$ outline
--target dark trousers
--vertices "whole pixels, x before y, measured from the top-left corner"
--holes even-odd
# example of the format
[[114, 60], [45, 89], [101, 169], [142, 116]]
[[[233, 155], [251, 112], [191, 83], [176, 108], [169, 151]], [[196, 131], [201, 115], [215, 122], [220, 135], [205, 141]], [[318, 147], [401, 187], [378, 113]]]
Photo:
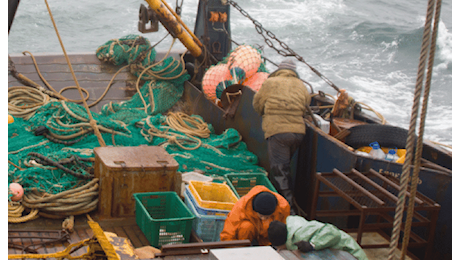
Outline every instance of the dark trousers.
[[293, 187], [292, 178], [290, 170], [290, 163], [293, 155], [300, 145], [304, 137], [304, 134], [294, 133], [282, 133], [271, 136], [267, 139], [268, 143], [268, 152], [270, 163], [270, 179], [275, 182], [275, 186], [280, 193], [284, 196], [292, 207], [293, 191]]

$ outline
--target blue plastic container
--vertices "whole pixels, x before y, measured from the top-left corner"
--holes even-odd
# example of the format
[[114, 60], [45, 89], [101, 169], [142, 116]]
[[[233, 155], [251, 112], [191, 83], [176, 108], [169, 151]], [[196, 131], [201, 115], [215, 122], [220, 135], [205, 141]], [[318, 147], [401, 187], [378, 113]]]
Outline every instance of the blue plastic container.
[[198, 213], [196, 209], [191, 200], [190, 196], [184, 196], [184, 200], [186, 205], [190, 210], [196, 217], [192, 223], [192, 228], [199, 237], [205, 242], [215, 242], [220, 241], [220, 233], [222, 232], [226, 218], [226, 216], [210, 215], [203, 215]]

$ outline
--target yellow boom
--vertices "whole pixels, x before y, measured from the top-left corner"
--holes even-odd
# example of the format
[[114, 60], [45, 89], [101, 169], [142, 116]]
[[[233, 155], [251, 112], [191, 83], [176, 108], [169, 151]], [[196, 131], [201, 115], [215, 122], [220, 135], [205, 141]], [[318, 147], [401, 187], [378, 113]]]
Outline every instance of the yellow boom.
[[164, 27], [172, 34], [178, 38], [182, 43], [190, 52], [193, 56], [197, 58], [202, 55], [202, 45], [200, 41], [196, 37], [182, 21], [179, 16], [174, 13], [167, 3], [161, 0], [146, 0], [150, 7], [155, 11]]

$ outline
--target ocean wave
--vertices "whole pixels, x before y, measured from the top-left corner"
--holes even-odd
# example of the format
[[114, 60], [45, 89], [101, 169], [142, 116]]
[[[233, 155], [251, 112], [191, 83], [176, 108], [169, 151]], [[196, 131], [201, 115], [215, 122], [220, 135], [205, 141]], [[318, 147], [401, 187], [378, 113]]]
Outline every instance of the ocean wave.
[[442, 61], [441, 64], [437, 65], [437, 67], [442, 67], [442, 69], [447, 69], [450, 63], [451, 66], [452, 60], [452, 32], [451, 32], [447, 29], [445, 24], [441, 21], [438, 26], [438, 30], [437, 43], [438, 53], [437, 57]]
[[[347, 89], [356, 100], [366, 103], [383, 114], [388, 121], [396, 125], [404, 125], [408, 122], [421, 46], [426, 8], [426, 3], [417, 0], [403, 1], [390, 0], [386, 1], [364, 0], [347, 1], [343, 0], [267, 0], [262, 2], [258, 0], [233, 0], [254, 19], [259, 22], [321, 73], [341, 88]], [[95, 51], [97, 47], [111, 39], [123, 37], [128, 34], [140, 34], [137, 30], [137, 24], [139, 5], [146, 2], [135, 0], [113, 0], [109, 6], [95, 0], [83, 0], [70, 4], [64, 1], [50, 3], [67, 52]], [[33, 52], [59, 52], [60, 48], [45, 6], [43, 2], [23, 1], [19, 6], [8, 40], [8, 53], [19, 53], [25, 50]], [[452, 96], [452, 37], [451, 14], [442, 14], [442, 20], [439, 24], [436, 55], [433, 74], [431, 99], [433, 103], [429, 110], [442, 105], [444, 110], [452, 110], [452, 102], [444, 101]], [[254, 24], [234, 8], [230, 6], [232, 39], [239, 43], [264, 45], [264, 56], [278, 64], [283, 58], [277, 52], [266, 45], [262, 36], [256, 34]], [[299, 62], [297, 67], [303, 78], [312, 84], [315, 91], [322, 90], [335, 96], [334, 89], [329, 86], [305, 65]], [[199, 0], [183, 0], [182, 19], [193, 31]], [[451, 140], [448, 128], [437, 132], [434, 118], [429, 118], [430, 123], [427, 132], [441, 139], [446, 138]], [[142, 34], [154, 44], [166, 34], [166, 30], [160, 24], [160, 31], [152, 34]], [[172, 42], [171, 36], [155, 48], [167, 51]], [[452, 115], [446, 112], [443, 116], [450, 123]], [[174, 10], [177, 1], [166, 0]], [[452, 1], [443, 2], [443, 6], [450, 7]], [[177, 40], [175, 48], [184, 48]], [[276, 66], [268, 64], [270, 70], [275, 70]]]
[[[238, 5], [248, 13], [250, 17], [260, 22], [267, 30], [274, 31], [291, 31], [301, 29], [308, 30], [322, 30], [335, 21], [338, 14], [343, 14], [347, 12], [347, 7], [342, 0], [314, 0], [310, 1], [298, 0], [283, 0], [279, 1], [271, 0], [261, 2], [253, 0], [247, 1], [239, 1]], [[238, 24], [248, 18], [242, 16], [239, 12], [233, 9], [232, 19], [236, 19], [235, 23]]]

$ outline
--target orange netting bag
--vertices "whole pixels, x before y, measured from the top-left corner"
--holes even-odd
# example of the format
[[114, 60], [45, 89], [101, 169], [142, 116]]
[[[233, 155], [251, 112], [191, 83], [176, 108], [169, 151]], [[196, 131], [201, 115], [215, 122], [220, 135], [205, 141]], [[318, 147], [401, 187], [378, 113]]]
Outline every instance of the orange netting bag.
[[228, 68], [233, 79], [237, 81], [238, 83], [242, 83], [245, 79], [249, 78], [256, 73], [260, 66], [262, 61], [260, 53], [254, 48], [248, 45], [239, 45], [229, 56], [228, 63]]
[[202, 85], [203, 91], [206, 97], [210, 100], [214, 102], [215, 102], [216, 98], [216, 87], [219, 83], [223, 81], [230, 80], [231, 76], [227, 66], [227, 64], [218, 64], [218, 65], [210, 67], [206, 72], [204, 76], [203, 75]]
[[271, 73], [263, 72], [257, 72], [249, 78], [242, 84], [246, 86], [247, 86], [254, 90], [256, 92], [259, 90], [263, 83], [268, 77], [270, 74]]

